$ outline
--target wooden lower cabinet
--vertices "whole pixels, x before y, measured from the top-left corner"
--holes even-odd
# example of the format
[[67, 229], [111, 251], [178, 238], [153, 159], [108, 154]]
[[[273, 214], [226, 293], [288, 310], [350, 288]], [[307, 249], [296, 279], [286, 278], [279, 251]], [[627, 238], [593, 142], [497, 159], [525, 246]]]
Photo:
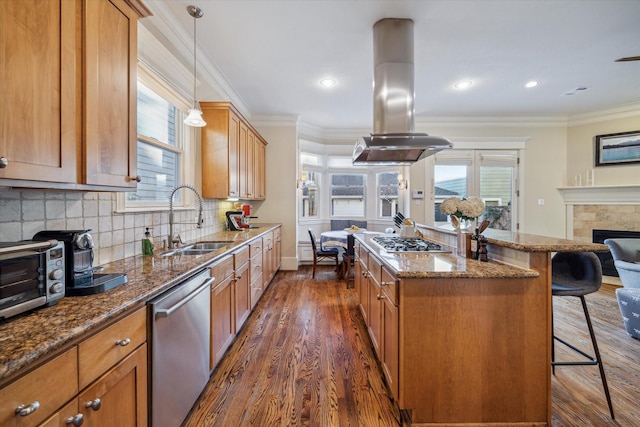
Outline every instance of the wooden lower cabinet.
[[[233, 283], [233, 275], [229, 275], [220, 279], [216, 278], [211, 290], [211, 333], [210, 370], [212, 371], [219, 362], [235, 337], [235, 331]], [[230, 262], [232, 257], [228, 257]]]
[[391, 391], [394, 398], [398, 400], [398, 395], [399, 389], [398, 385], [399, 371], [399, 311], [383, 290], [384, 297], [381, 302], [382, 341], [381, 348], [382, 357], [381, 363], [387, 383]]
[[261, 296], [264, 290], [263, 275], [263, 253], [262, 238], [258, 238], [254, 243], [250, 243], [250, 277], [251, 307], [254, 308]]
[[235, 313], [235, 332], [237, 333], [242, 327], [251, 312], [251, 308], [249, 264], [249, 247], [245, 246], [239, 251], [234, 254], [234, 264], [235, 268], [234, 289]]
[[147, 347], [145, 343], [114, 367], [81, 393], [78, 398], [79, 412], [84, 414], [85, 420], [84, 426], [147, 426]]
[[[147, 426], [147, 355], [146, 332], [146, 306], [81, 342], [77, 345], [6, 386], [0, 390], [0, 426], [23, 427], [42, 425], [47, 427], [80, 425], [102, 427], [106, 426], [139, 427]], [[39, 406], [26, 416], [16, 416], [16, 409], [22, 405], [27, 409], [34, 406]], [[91, 382], [85, 386], [77, 386], [82, 378], [91, 378]]]

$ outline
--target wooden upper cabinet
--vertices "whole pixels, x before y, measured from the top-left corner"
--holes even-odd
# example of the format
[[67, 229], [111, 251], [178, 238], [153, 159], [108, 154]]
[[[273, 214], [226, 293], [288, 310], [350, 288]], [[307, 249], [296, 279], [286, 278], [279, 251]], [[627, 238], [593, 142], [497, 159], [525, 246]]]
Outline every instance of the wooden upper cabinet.
[[0, 111], [0, 178], [49, 181], [75, 183], [77, 179], [76, 149], [79, 138], [77, 96], [80, 90], [80, 77], [75, 71], [76, 61], [80, 59], [80, 43], [76, 38], [77, 18], [81, 3], [67, 0], [52, 0], [44, 1], [0, 1], [0, 97], [4, 106]]
[[84, 138], [85, 184], [136, 188], [137, 182], [131, 178], [136, 176], [137, 125], [136, 121], [137, 81], [136, 67], [137, 57], [137, 13], [122, 0], [85, 1], [84, 26], [84, 119], [83, 128]]
[[[207, 124], [202, 130], [202, 185], [203, 197], [220, 199], [225, 198], [236, 198], [248, 200], [265, 199], [264, 184], [264, 156], [266, 143], [251, 126], [229, 102], [201, 102], [203, 117]], [[256, 166], [257, 151], [262, 160], [260, 168]], [[257, 183], [263, 187], [257, 194]]]
[[266, 173], [265, 161], [266, 143], [261, 138], [256, 135], [253, 154], [254, 158], [253, 165], [253, 183], [254, 199], [259, 200], [264, 200], [266, 197], [266, 183], [265, 179]]
[[202, 130], [202, 190], [204, 198], [218, 198], [239, 197], [239, 181], [238, 176], [239, 164], [240, 118], [230, 107], [229, 103], [200, 102], [203, 113], [203, 118], [207, 124]]
[[151, 14], [139, 0], [26, 0], [0, 2], [0, 97], [6, 107], [0, 111], [0, 178], [13, 180], [8, 186], [74, 189], [135, 189], [137, 182], [130, 178], [136, 176], [137, 19]]

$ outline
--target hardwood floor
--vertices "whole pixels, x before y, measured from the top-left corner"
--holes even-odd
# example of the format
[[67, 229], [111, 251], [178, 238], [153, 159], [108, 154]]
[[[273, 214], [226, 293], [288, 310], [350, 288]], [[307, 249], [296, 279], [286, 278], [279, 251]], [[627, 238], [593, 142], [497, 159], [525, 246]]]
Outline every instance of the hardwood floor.
[[[316, 280], [311, 280], [311, 267], [303, 267], [298, 271], [280, 271], [266, 292], [216, 371], [185, 423], [184, 427], [207, 426], [400, 426], [400, 412], [388, 393], [357, 306], [354, 289], [346, 289], [344, 282], [335, 280], [336, 274], [332, 267], [320, 266], [316, 272]], [[625, 333], [612, 286], [604, 284], [599, 293], [586, 296], [607, 375], [616, 417], [615, 421], [610, 419], [597, 367], [557, 367], [553, 382], [553, 426], [640, 426], [640, 341], [631, 338]], [[555, 298], [554, 315], [557, 333], [591, 353], [589, 337], [578, 298]], [[557, 359], [576, 358], [569, 352], [556, 344]]]

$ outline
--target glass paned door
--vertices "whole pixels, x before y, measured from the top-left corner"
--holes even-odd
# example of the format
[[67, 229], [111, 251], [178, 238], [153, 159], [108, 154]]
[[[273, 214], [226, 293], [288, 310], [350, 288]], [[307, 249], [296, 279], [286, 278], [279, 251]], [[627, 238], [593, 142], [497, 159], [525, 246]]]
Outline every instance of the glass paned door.
[[483, 218], [490, 221], [489, 228], [504, 230], [512, 230], [512, 217], [514, 170], [514, 166], [481, 166], [480, 171], [480, 190], [479, 195], [485, 203], [486, 207], [485, 214]]
[[443, 201], [450, 197], [459, 197], [457, 198], [467, 197], [468, 193], [468, 165], [463, 165], [436, 164], [434, 168], [434, 221], [437, 223], [444, 223], [448, 222], [447, 216], [440, 211], [440, 206]]

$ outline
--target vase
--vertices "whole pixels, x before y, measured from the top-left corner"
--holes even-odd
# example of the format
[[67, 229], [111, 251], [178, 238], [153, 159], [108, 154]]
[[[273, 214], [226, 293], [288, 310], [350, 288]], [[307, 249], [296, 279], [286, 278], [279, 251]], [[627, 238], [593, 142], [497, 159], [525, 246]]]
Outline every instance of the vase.
[[451, 215], [451, 222], [454, 228], [458, 231], [473, 231], [476, 222], [476, 218], [470, 219], [466, 219], [459, 217], [454, 216], [456, 215]]

